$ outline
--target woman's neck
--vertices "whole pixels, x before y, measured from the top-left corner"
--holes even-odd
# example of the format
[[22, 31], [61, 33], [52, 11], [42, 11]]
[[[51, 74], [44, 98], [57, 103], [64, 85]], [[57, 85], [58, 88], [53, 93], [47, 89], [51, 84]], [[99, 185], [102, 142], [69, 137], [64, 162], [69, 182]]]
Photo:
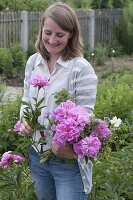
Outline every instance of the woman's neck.
[[48, 61], [48, 67], [50, 74], [54, 71], [54, 67], [56, 62], [59, 58], [59, 56], [51, 56], [49, 60]]

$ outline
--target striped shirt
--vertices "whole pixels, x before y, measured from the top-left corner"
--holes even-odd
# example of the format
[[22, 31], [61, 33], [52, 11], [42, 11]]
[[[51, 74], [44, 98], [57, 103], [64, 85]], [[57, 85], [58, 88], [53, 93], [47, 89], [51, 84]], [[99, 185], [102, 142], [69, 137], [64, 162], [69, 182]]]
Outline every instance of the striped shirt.
[[[30, 102], [33, 107], [34, 103], [33, 97], [37, 97], [37, 88], [32, 86], [28, 84], [28, 80], [36, 75], [46, 76], [49, 81], [49, 86], [45, 87], [45, 89], [40, 89], [38, 96], [39, 100], [40, 99], [45, 96], [45, 103], [44, 101], [45, 106], [42, 110], [41, 116], [39, 118], [38, 122], [46, 127], [50, 126], [49, 125], [47, 120], [42, 120], [45, 112], [51, 113], [57, 105], [55, 104], [54, 94], [64, 88], [69, 91], [72, 96], [74, 96], [76, 105], [80, 105], [86, 108], [91, 116], [93, 112], [94, 108], [96, 99], [97, 85], [97, 78], [93, 68], [88, 61], [81, 56], [67, 61], [63, 61], [60, 57], [56, 62], [54, 66], [54, 71], [50, 74], [48, 67], [47, 62], [38, 52], [29, 58], [27, 62], [25, 71], [24, 88], [24, 92], [22, 100], [28, 102]], [[91, 161], [86, 165], [85, 161], [78, 159], [82, 178], [84, 185], [84, 189], [86, 193], [90, 192], [91, 188], [92, 165]], [[48, 131], [45, 135], [47, 138], [47, 144], [43, 147], [44, 151], [50, 148], [52, 134]], [[40, 139], [41, 135], [37, 131], [34, 136], [34, 140], [37, 141]], [[20, 119], [22, 118], [23, 114], [24, 106], [21, 106]]]

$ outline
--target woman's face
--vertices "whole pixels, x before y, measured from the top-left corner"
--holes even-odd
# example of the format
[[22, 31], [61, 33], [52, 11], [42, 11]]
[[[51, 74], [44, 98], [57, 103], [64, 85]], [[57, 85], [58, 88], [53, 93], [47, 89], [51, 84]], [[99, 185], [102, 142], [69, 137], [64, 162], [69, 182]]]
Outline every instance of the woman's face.
[[70, 34], [70, 33], [63, 30], [55, 21], [50, 18], [47, 18], [44, 23], [44, 24], [42, 32], [42, 41], [44, 45], [48, 52], [49, 52], [50, 56], [56, 56], [60, 57], [62, 53], [62, 52], [66, 46], [68, 42]]

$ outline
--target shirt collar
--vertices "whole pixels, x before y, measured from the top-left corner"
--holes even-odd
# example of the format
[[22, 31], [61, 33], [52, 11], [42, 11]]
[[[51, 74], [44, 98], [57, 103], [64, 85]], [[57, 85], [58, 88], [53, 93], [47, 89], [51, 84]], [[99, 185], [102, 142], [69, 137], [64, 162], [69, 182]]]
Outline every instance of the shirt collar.
[[68, 68], [69, 63], [70, 65], [71, 60], [63, 61], [61, 58], [61, 56], [57, 61], [58, 64], [65, 68]]
[[36, 60], [36, 65], [38, 66], [39, 65], [43, 65], [47, 63], [47, 61], [43, 58], [41, 54], [39, 53]]
[[[61, 57], [57, 60], [57, 62], [58, 64], [65, 68], [68, 68], [68, 66], [71, 62], [72, 60], [63, 61]], [[41, 65], [39, 64], [46, 65], [47, 65], [47, 61], [40, 55], [42, 54], [38, 54], [36, 62], [36, 65]]]

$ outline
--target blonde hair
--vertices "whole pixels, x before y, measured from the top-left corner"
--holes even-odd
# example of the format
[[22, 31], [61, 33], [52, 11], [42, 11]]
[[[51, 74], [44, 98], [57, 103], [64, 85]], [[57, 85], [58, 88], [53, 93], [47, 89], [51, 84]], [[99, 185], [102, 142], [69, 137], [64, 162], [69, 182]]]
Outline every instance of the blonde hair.
[[35, 45], [37, 50], [45, 59], [49, 59], [50, 56], [44, 45], [42, 41], [42, 31], [45, 21], [47, 18], [51, 18], [53, 20], [64, 30], [70, 33], [71, 37], [69, 38], [67, 46], [65, 48], [62, 53], [62, 58], [64, 61], [81, 55], [83, 51], [83, 45], [80, 27], [79, 22], [77, 16], [75, 12], [72, 8], [65, 4], [60, 2], [57, 2], [48, 7], [44, 13], [42, 18], [41, 25], [38, 37]]

